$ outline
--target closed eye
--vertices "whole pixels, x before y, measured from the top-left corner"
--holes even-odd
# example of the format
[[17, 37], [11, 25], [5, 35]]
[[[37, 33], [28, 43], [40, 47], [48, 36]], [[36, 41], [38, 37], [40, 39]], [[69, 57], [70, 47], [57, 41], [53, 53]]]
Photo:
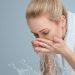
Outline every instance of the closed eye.
[[[49, 34], [50, 30], [48, 29], [43, 29], [41, 32], [40, 30], [41, 34], [41, 35], [45, 36]], [[32, 32], [35, 37], [38, 38], [39, 38], [39, 35], [36, 33]]]
[[41, 33], [44, 35], [45, 35], [49, 34], [49, 30], [46, 30]]

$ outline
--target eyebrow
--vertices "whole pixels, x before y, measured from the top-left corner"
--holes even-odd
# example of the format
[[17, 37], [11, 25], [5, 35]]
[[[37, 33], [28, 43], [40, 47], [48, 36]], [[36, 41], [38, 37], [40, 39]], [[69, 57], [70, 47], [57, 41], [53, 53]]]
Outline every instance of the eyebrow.
[[[46, 29], [48, 28], [46, 28], [39, 31], [40, 32], [41, 32]], [[32, 33], [37, 34], [35, 33], [31, 31]]]

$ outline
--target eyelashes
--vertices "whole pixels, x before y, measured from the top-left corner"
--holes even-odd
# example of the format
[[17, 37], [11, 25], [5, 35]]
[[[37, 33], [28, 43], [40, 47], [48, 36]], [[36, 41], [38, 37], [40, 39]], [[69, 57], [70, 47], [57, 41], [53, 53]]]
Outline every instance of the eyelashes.
[[49, 29], [45, 29], [41, 31], [40, 32], [40, 36], [39, 33], [32, 32], [32, 33], [36, 38], [40, 38], [38, 37], [43, 36], [44, 37], [48, 35], [51, 30]]
[[49, 30], [44, 30], [46, 31], [42, 32], [43, 35], [47, 35], [49, 32]]
[[[47, 31], [44, 31], [40, 34], [43, 36], [45, 36], [49, 34], [49, 30], [45, 30]], [[34, 33], [32, 34], [37, 38], [39, 38], [39, 35]]]

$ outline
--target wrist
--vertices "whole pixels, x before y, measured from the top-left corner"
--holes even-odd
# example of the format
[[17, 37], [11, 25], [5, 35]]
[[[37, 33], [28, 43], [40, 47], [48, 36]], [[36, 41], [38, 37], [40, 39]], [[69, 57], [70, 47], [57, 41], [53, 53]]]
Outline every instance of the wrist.
[[67, 48], [65, 51], [64, 53], [63, 51], [63, 55], [65, 58], [69, 58], [70, 55], [71, 57], [71, 53], [72, 53], [70, 49]]

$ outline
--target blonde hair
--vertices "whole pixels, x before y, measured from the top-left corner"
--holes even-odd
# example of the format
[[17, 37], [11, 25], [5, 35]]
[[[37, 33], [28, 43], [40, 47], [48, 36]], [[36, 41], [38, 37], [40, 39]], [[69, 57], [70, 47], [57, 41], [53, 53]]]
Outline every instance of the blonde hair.
[[32, 17], [33, 18], [39, 16], [44, 13], [49, 13], [51, 17], [52, 20], [57, 21], [58, 21], [61, 15], [64, 15], [67, 19], [67, 14], [66, 10], [63, 5], [61, 1], [59, 0], [30, 0], [30, 2], [27, 8], [26, 13], [26, 18], [31, 18]]
[[[26, 11], [26, 17], [28, 20], [29, 18], [34, 18], [37, 17], [43, 14], [44, 13], [46, 14], [46, 13], [49, 13], [50, 14], [50, 16], [53, 21], [58, 21], [60, 18], [61, 15], [64, 15], [67, 20], [67, 12], [62, 3], [60, 0], [30, 0], [30, 2], [29, 4]], [[44, 60], [43, 63], [44, 63], [44, 65], [41, 64], [41, 71], [43, 71], [43, 75], [52, 75], [47, 73], [49, 73], [49, 69], [50, 67], [49, 67], [49, 55], [48, 54], [46, 54], [42, 56], [43, 58], [41, 60], [43, 59]], [[44, 59], [43, 58], [44, 58]], [[44, 71], [43, 70], [44, 70]]]

